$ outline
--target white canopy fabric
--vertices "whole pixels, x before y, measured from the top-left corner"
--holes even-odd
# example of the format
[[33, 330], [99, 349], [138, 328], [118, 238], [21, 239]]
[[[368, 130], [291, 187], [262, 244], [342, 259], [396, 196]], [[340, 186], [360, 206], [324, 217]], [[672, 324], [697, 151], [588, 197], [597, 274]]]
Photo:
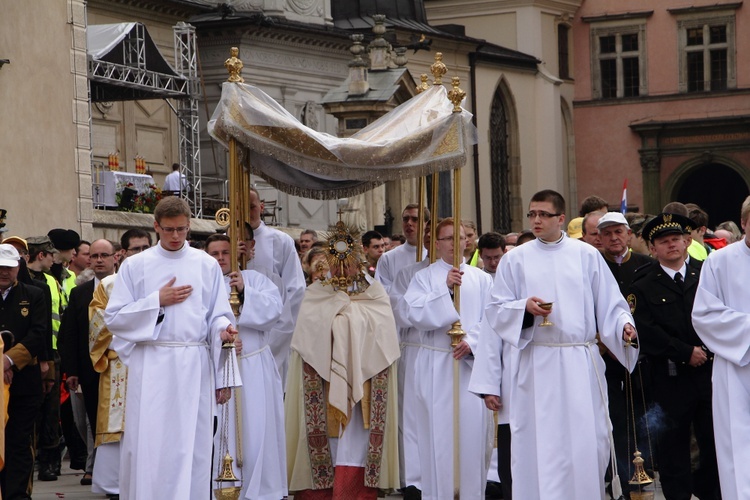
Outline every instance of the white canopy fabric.
[[465, 163], [467, 149], [476, 143], [476, 130], [471, 122], [472, 114], [465, 110], [455, 114], [443, 85], [434, 86], [409, 100], [349, 138], [340, 138], [306, 127], [267, 94], [252, 85], [225, 82], [223, 86], [221, 99], [208, 125], [208, 132], [226, 147], [232, 137], [241, 145], [241, 162], [280, 191], [313, 199], [336, 199], [359, 194], [391, 180], [411, 178], [462, 167]]
[[125, 36], [136, 26], [134, 21], [129, 23], [124, 23], [100, 25], [92, 25], [88, 26], [86, 31], [87, 39], [87, 51], [88, 55], [96, 59], [101, 59], [120, 43]]

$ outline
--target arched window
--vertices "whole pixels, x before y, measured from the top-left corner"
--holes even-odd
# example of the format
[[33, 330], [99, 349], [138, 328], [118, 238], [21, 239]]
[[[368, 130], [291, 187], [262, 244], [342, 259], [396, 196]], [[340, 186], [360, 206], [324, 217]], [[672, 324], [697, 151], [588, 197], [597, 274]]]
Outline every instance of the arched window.
[[491, 167], [492, 197], [492, 213], [493, 229], [503, 233], [511, 232], [511, 198], [508, 117], [504, 98], [499, 86], [493, 98], [490, 119], [490, 128], [491, 136], [490, 145]]

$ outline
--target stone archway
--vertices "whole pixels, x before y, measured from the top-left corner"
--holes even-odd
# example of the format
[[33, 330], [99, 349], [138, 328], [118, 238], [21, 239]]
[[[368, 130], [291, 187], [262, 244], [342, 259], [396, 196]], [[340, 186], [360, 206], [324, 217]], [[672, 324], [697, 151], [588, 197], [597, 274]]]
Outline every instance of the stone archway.
[[743, 202], [750, 193], [750, 174], [747, 170], [720, 159], [713, 159], [713, 161], [688, 164], [684, 165], [674, 173], [666, 193], [670, 200], [674, 200], [684, 203], [695, 203], [709, 214], [709, 226], [712, 227], [726, 220], [732, 220], [739, 225], [740, 221], [740, 208]]

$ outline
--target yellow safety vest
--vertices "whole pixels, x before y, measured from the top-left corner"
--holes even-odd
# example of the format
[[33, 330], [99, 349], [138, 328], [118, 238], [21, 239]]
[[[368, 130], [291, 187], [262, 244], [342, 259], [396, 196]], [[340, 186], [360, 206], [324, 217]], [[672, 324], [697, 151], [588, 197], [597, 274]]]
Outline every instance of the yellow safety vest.
[[53, 350], [57, 350], [57, 340], [61, 319], [61, 302], [62, 296], [59, 284], [52, 276], [44, 272], [43, 275], [49, 288], [51, 293], [52, 327], [52, 344]]

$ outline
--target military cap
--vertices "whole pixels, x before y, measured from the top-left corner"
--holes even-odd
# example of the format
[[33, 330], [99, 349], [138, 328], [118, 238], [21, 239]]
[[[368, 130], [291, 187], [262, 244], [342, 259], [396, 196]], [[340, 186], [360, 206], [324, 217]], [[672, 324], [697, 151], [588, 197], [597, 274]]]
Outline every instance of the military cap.
[[76, 248], [80, 242], [80, 235], [75, 231], [68, 229], [61, 229], [54, 229], [48, 232], [48, 236], [56, 249], [62, 251]]
[[29, 250], [33, 252], [33, 251], [38, 250], [52, 253], [57, 251], [48, 236], [34, 236], [26, 238], [26, 240]]
[[655, 238], [669, 234], [681, 234], [690, 233], [696, 225], [690, 219], [679, 214], [661, 213], [649, 221], [643, 226], [642, 235], [644, 238], [653, 243]]

